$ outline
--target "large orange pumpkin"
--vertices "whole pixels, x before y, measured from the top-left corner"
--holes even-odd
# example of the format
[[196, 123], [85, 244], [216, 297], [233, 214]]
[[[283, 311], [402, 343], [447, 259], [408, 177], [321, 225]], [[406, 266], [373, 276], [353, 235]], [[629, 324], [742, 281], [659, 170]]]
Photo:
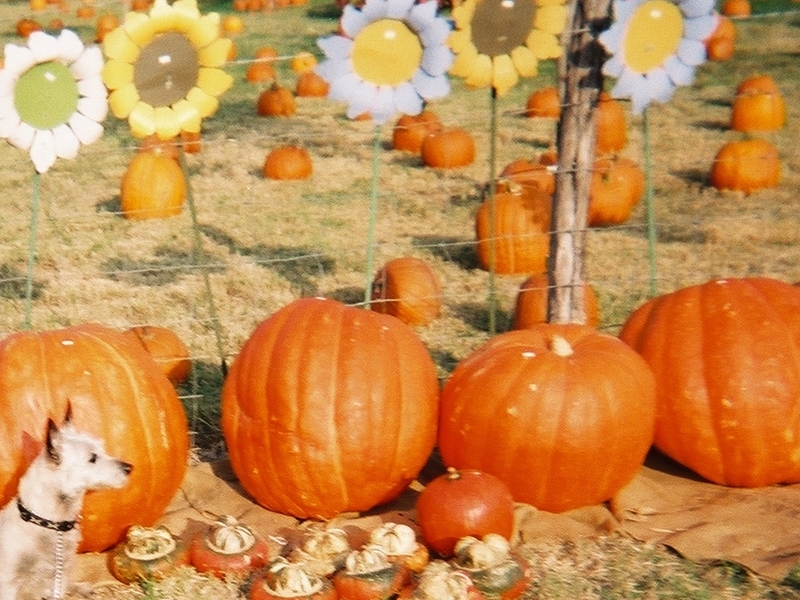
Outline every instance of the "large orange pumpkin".
[[644, 194], [646, 186], [646, 180], [644, 172], [638, 165], [631, 160], [623, 157], [605, 157], [595, 160], [590, 187], [589, 207], [587, 220], [590, 226], [614, 225], [624, 223], [629, 217], [634, 207], [640, 200]]
[[[548, 312], [549, 279], [547, 273], [533, 274], [521, 283], [516, 299], [513, 323], [513, 329], [523, 329], [547, 322]], [[586, 317], [586, 324], [593, 327], [597, 327], [599, 323], [599, 311], [597, 298], [593, 287], [588, 284], [584, 284], [584, 310]]]
[[[476, 215], [477, 254], [481, 267], [489, 271], [492, 267], [492, 240], [494, 237], [494, 271], [499, 274], [540, 273], [546, 270], [549, 251], [549, 231], [550, 227], [551, 197], [534, 186], [521, 186], [518, 190], [498, 193], [483, 202]], [[492, 223], [492, 201], [494, 205], [494, 223]]]
[[765, 140], [757, 139], [746, 139], [727, 143], [719, 151], [715, 157], [710, 174], [710, 184], [720, 190], [737, 190], [748, 194], [759, 189], [776, 187], [780, 181], [781, 165], [778, 150], [773, 144]]
[[786, 112], [784, 99], [774, 79], [768, 75], [763, 74], [751, 76], [743, 80], [737, 88], [731, 111], [731, 129], [744, 132], [757, 131], [768, 131], [780, 129], [785, 124]]
[[305, 298], [288, 304], [259, 325], [244, 345], [227, 375], [222, 394], [222, 425], [231, 463], [243, 487], [265, 508], [300, 518], [328, 519], [342, 512], [367, 510], [399, 495], [418, 474], [434, 448], [438, 407], [437, 371], [425, 347], [410, 327], [395, 318], [323, 298]]
[[146, 325], [132, 327], [123, 331], [123, 335], [130, 337], [140, 343], [171, 382], [177, 384], [185, 382], [191, 373], [191, 361], [188, 347], [174, 331], [165, 327]]
[[188, 460], [188, 435], [185, 413], [174, 388], [140, 344], [117, 331], [96, 324], [86, 324], [59, 330], [15, 333], [0, 342], [0, 440], [0, 506], [15, 496], [18, 479], [43, 445], [48, 417], [59, 423], [65, 415], [67, 402], [71, 405], [73, 422], [78, 428], [103, 438], [108, 452], [134, 465], [128, 484], [123, 489], [93, 492], [87, 495], [82, 513], [83, 551], [101, 551], [117, 543], [131, 524], [151, 526], [161, 516], [181, 484]]
[[640, 353], [653, 369], [658, 385], [658, 412], [654, 444], [664, 453], [713, 482], [733, 486], [752, 487], [800, 481], [800, 366], [800, 290], [790, 284], [767, 278], [745, 278], [712, 281], [682, 289], [650, 300], [632, 313], [620, 333], [620, 337]]
[[371, 309], [384, 314], [390, 314], [411, 325], [425, 325], [436, 319], [441, 313], [442, 291], [438, 276], [426, 261], [415, 257], [405, 256], [390, 260], [380, 269], [373, 279], [371, 291]]
[[646, 362], [617, 338], [578, 324], [543, 324], [527, 329], [507, 332], [494, 337], [456, 366], [442, 390], [438, 444], [445, 465], [461, 469], [472, 468], [495, 475], [507, 484], [517, 502], [525, 502], [545, 511], [558, 512], [606, 501], [633, 479], [643, 462], [653, 440], [656, 395], [654, 378]]
[[156, 218], [164, 218], [180, 214], [185, 200], [187, 189], [186, 178], [180, 165], [172, 158], [165, 154], [147, 151], [138, 153], [133, 156], [121, 181], [120, 198], [122, 212], [126, 218], [137, 220]]

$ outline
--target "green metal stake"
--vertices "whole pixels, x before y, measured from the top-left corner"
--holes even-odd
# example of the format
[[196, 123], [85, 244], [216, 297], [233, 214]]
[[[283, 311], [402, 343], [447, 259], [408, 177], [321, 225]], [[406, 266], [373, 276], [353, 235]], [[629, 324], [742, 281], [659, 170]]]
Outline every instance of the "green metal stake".
[[379, 161], [381, 146], [381, 126], [376, 124], [374, 130], [372, 172], [368, 230], [368, 242], [366, 256], [366, 265], [365, 272], [366, 280], [364, 296], [364, 304], [366, 309], [369, 309], [371, 305], [371, 288], [372, 274], [374, 267], [375, 230], [376, 226], [378, 207], [379, 171]]
[[649, 270], [650, 280], [650, 295], [654, 297], [658, 294], [657, 283], [656, 242], [656, 225], [655, 220], [651, 165], [651, 157], [649, 135], [649, 127], [648, 110], [646, 106], [643, 112], [643, 137], [645, 168], [646, 193], [645, 197], [646, 205], [648, 239]]
[[489, 334], [494, 335], [497, 330], [497, 303], [495, 273], [496, 269], [496, 208], [495, 204], [496, 188], [496, 150], [497, 116], [497, 90], [492, 86], [490, 100], [490, 124], [489, 137], [490, 141], [489, 152], [489, 175], [488, 179], [490, 187], [488, 201], [488, 211], [490, 235], [489, 242], [489, 294], [488, 298], [489, 312], [488, 316], [489, 320], [488, 324]]

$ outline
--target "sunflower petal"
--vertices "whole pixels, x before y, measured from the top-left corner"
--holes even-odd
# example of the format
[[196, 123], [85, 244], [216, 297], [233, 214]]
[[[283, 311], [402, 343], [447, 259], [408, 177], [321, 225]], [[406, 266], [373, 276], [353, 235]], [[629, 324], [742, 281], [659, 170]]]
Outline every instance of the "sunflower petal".
[[469, 75], [475, 67], [479, 54], [477, 49], [472, 43], [460, 52], [456, 54], [454, 61], [450, 69], [451, 74], [458, 77], [465, 77]]
[[566, 7], [562, 5], [551, 5], [539, 8], [536, 12], [534, 19], [534, 27], [544, 32], [555, 35], [559, 35], [564, 30], [568, 16], [568, 12]]
[[220, 69], [201, 67], [198, 72], [197, 85], [199, 87], [207, 93], [213, 96], [219, 96], [229, 90], [233, 83], [233, 76]]
[[536, 75], [538, 71], [538, 60], [533, 52], [526, 46], [518, 46], [510, 52], [510, 56], [517, 71], [522, 77], [532, 77]]
[[227, 62], [230, 50], [233, 42], [227, 38], [219, 38], [203, 48], [198, 49], [198, 61], [201, 66], [210, 67], [221, 67]]
[[209, 13], [194, 21], [185, 33], [188, 38], [195, 48], [201, 48], [206, 46], [211, 43], [219, 37], [219, 15], [216, 13]]
[[134, 68], [133, 64], [116, 59], [107, 61], [102, 72], [102, 78], [105, 85], [111, 90], [117, 89], [132, 83], [134, 78]]
[[116, 118], [123, 119], [127, 118], [133, 109], [140, 101], [140, 97], [136, 86], [131, 82], [111, 92], [108, 99], [110, 109], [112, 113]]
[[139, 101], [130, 112], [128, 119], [132, 134], [138, 138], [143, 138], [155, 133], [155, 110], [153, 106], [143, 101]]
[[123, 27], [118, 27], [107, 33], [103, 39], [103, 51], [107, 58], [114, 59], [133, 64], [140, 54], [141, 49], [128, 35], [126, 31]]
[[505, 95], [516, 85], [519, 80], [519, 76], [515, 68], [511, 57], [507, 54], [493, 56], [492, 63], [492, 86], [500, 97]]
[[208, 94], [198, 87], [194, 87], [187, 93], [186, 98], [198, 111], [203, 119], [215, 113], [219, 105], [217, 98]]
[[186, 131], [192, 133], [199, 133], [201, 128], [202, 118], [196, 107], [185, 99], [181, 99], [172, 106], [175, 117], [179, 123], [182, 131]]
[[160, 106], [155, 108], [154, 116], [155, 118], [155, 132], [159, 139], [164, 140], [172, 139], [180, 134], [181, 126], [172, 108], [168, 106]]
[[142, 48], [153, 40], [155, 32], [152, 22], [149, 16], [143, 13], [133, 11], [129, 11], [126, 15], [122, 26], [131, 40], [137, 47]]
[[558, 39], [555, 35], [535, 29], [531, 31], [526, 40], [526, 46], [531, 49], [539, 60], [543, 60], [547, 59], [560, 57], [563, 51]]
[[471, 72], [465, 78], [465, 84], [470, 87], [479, 88], [487, 87], [492, 84], [493, 76], [492, 59], [487, 55], [479, 53]]
[[447, 39], [448, 46], [457, 54], [465, 50], [468, 46], [473, 45], [471, 28], [458, 30], [451, 32]]

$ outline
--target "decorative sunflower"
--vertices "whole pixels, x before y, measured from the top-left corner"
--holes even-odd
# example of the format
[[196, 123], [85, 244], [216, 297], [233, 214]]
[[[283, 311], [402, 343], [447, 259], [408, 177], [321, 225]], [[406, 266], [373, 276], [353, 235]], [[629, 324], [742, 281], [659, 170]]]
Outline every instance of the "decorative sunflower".
[[519, 77], [529, 77], [537, 75], [539, 60], [561, 57], [562, 49], [558, 37], [565, 27], [567, 16], [564, 0], [466, 0], [451, 12], [456, 28], [449, 37], [448, 44], [457, 55], [450, 71], [452, 75], [464, 78], [467, 86], [476, 88], [493, 87], [499, 96], [504, 95], [517, 84]]
[[156, 0], [148, 13], [128, 12], [122, 25], [110, 32], [104, 38], [103, 49], [108, 59], [102, 74], [103, 80], [110, 91], [109, 102], [112, 113], [118, 118], [128, 120], [132, 134], [136, 137], [145, 137], [154, 133], [161, 139], [172, 139], [182, 131], [196, 133], [200, 131], [202, 119], [213, 114], [218, 109], [218, 97], [230, 88], [234, 79], [220, 68], [227, 61], [232, 41], [220, 37], [220, 19], [218, 13], [200, 14], [195, 0], [177, 0], [170, 6], [166, 0]]
[[107, 92], [100, 76], [103, 65], [103, 56], [98, 46], [86, 47], [72, 30], [65, 29], [56, 37], [38, 30], [30, 35], [25, 46], [5, 45], [5, 66], [0, 71], [0, 136], [16, 147], [29, 152], [37, 172], [44, 173], [52, 166], [57, 158], [73, 159], [77, 156], [80, 146], [92, 143], [102, 136], [103, 128], [100, 124], [106, 117], [108, 110]]
[[615, 0], [613, 6], [615, 20], [611, 27], [600, 35], [600, 41], [612, 55], [604, 64], [603, 73], [618, 79], [610, 94], [618, 98], [631, 98], [633, 113], [640, 114], [652, 99], [664, 103], [671, 98], [677, 86], [691, 84], [694, 79], [695, 68], [706, 60], [705, 39], [712, 34], [716, 25], [716, 17], [713, 10], [715, 0]]
[[424, 2], [416, 5], [414, 0], [367, 0], [360, 10], [348, 4], [344, 9], [341, 20], [341, 34], [320, 38], [317, 43], [326, 57], [315, 69], [330, 85], [328, 98], [348, 103], [347, 115], [351, 118], [368, 113], [376, 123], [383, 123], [397, 113], [416, 114], [421, 112], [424, 101], [446, 96], [451, 91], [446, 74], [452, 63], [453, 56], [446, 43], [451, 28], [445, 19], [437, 16], [437, 2]]

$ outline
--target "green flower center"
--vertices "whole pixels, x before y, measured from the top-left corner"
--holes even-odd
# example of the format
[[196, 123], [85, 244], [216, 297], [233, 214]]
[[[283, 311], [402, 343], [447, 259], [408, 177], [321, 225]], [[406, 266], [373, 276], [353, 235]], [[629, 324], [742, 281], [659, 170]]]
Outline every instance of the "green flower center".
[[155, 107], [169, 106], [181, 99], [196, 85], [199, 72], [199, 62], [196, 49], [184, 35], [176, 32], [168, 32], [155, 37], [151, 42], [144, 46], [134, 64], [134, 74], [133, 81], [141, 100]]
[[492, 57], [506, 54], [518, 46], [524, 45], [533, 26], [535, 11], [535, 5], [533, 0], [479, 0], [471, 22], [472, 40], [479, 53]]
[[18, 80], [14, 92], [14, 103], [21, 120], [36, 129], [47, 130], [66, 123], [76, 110], [79, 98], [77, 82], [69, 69], [60, 62], [50, 61], [35, 65], [23, 73]]

